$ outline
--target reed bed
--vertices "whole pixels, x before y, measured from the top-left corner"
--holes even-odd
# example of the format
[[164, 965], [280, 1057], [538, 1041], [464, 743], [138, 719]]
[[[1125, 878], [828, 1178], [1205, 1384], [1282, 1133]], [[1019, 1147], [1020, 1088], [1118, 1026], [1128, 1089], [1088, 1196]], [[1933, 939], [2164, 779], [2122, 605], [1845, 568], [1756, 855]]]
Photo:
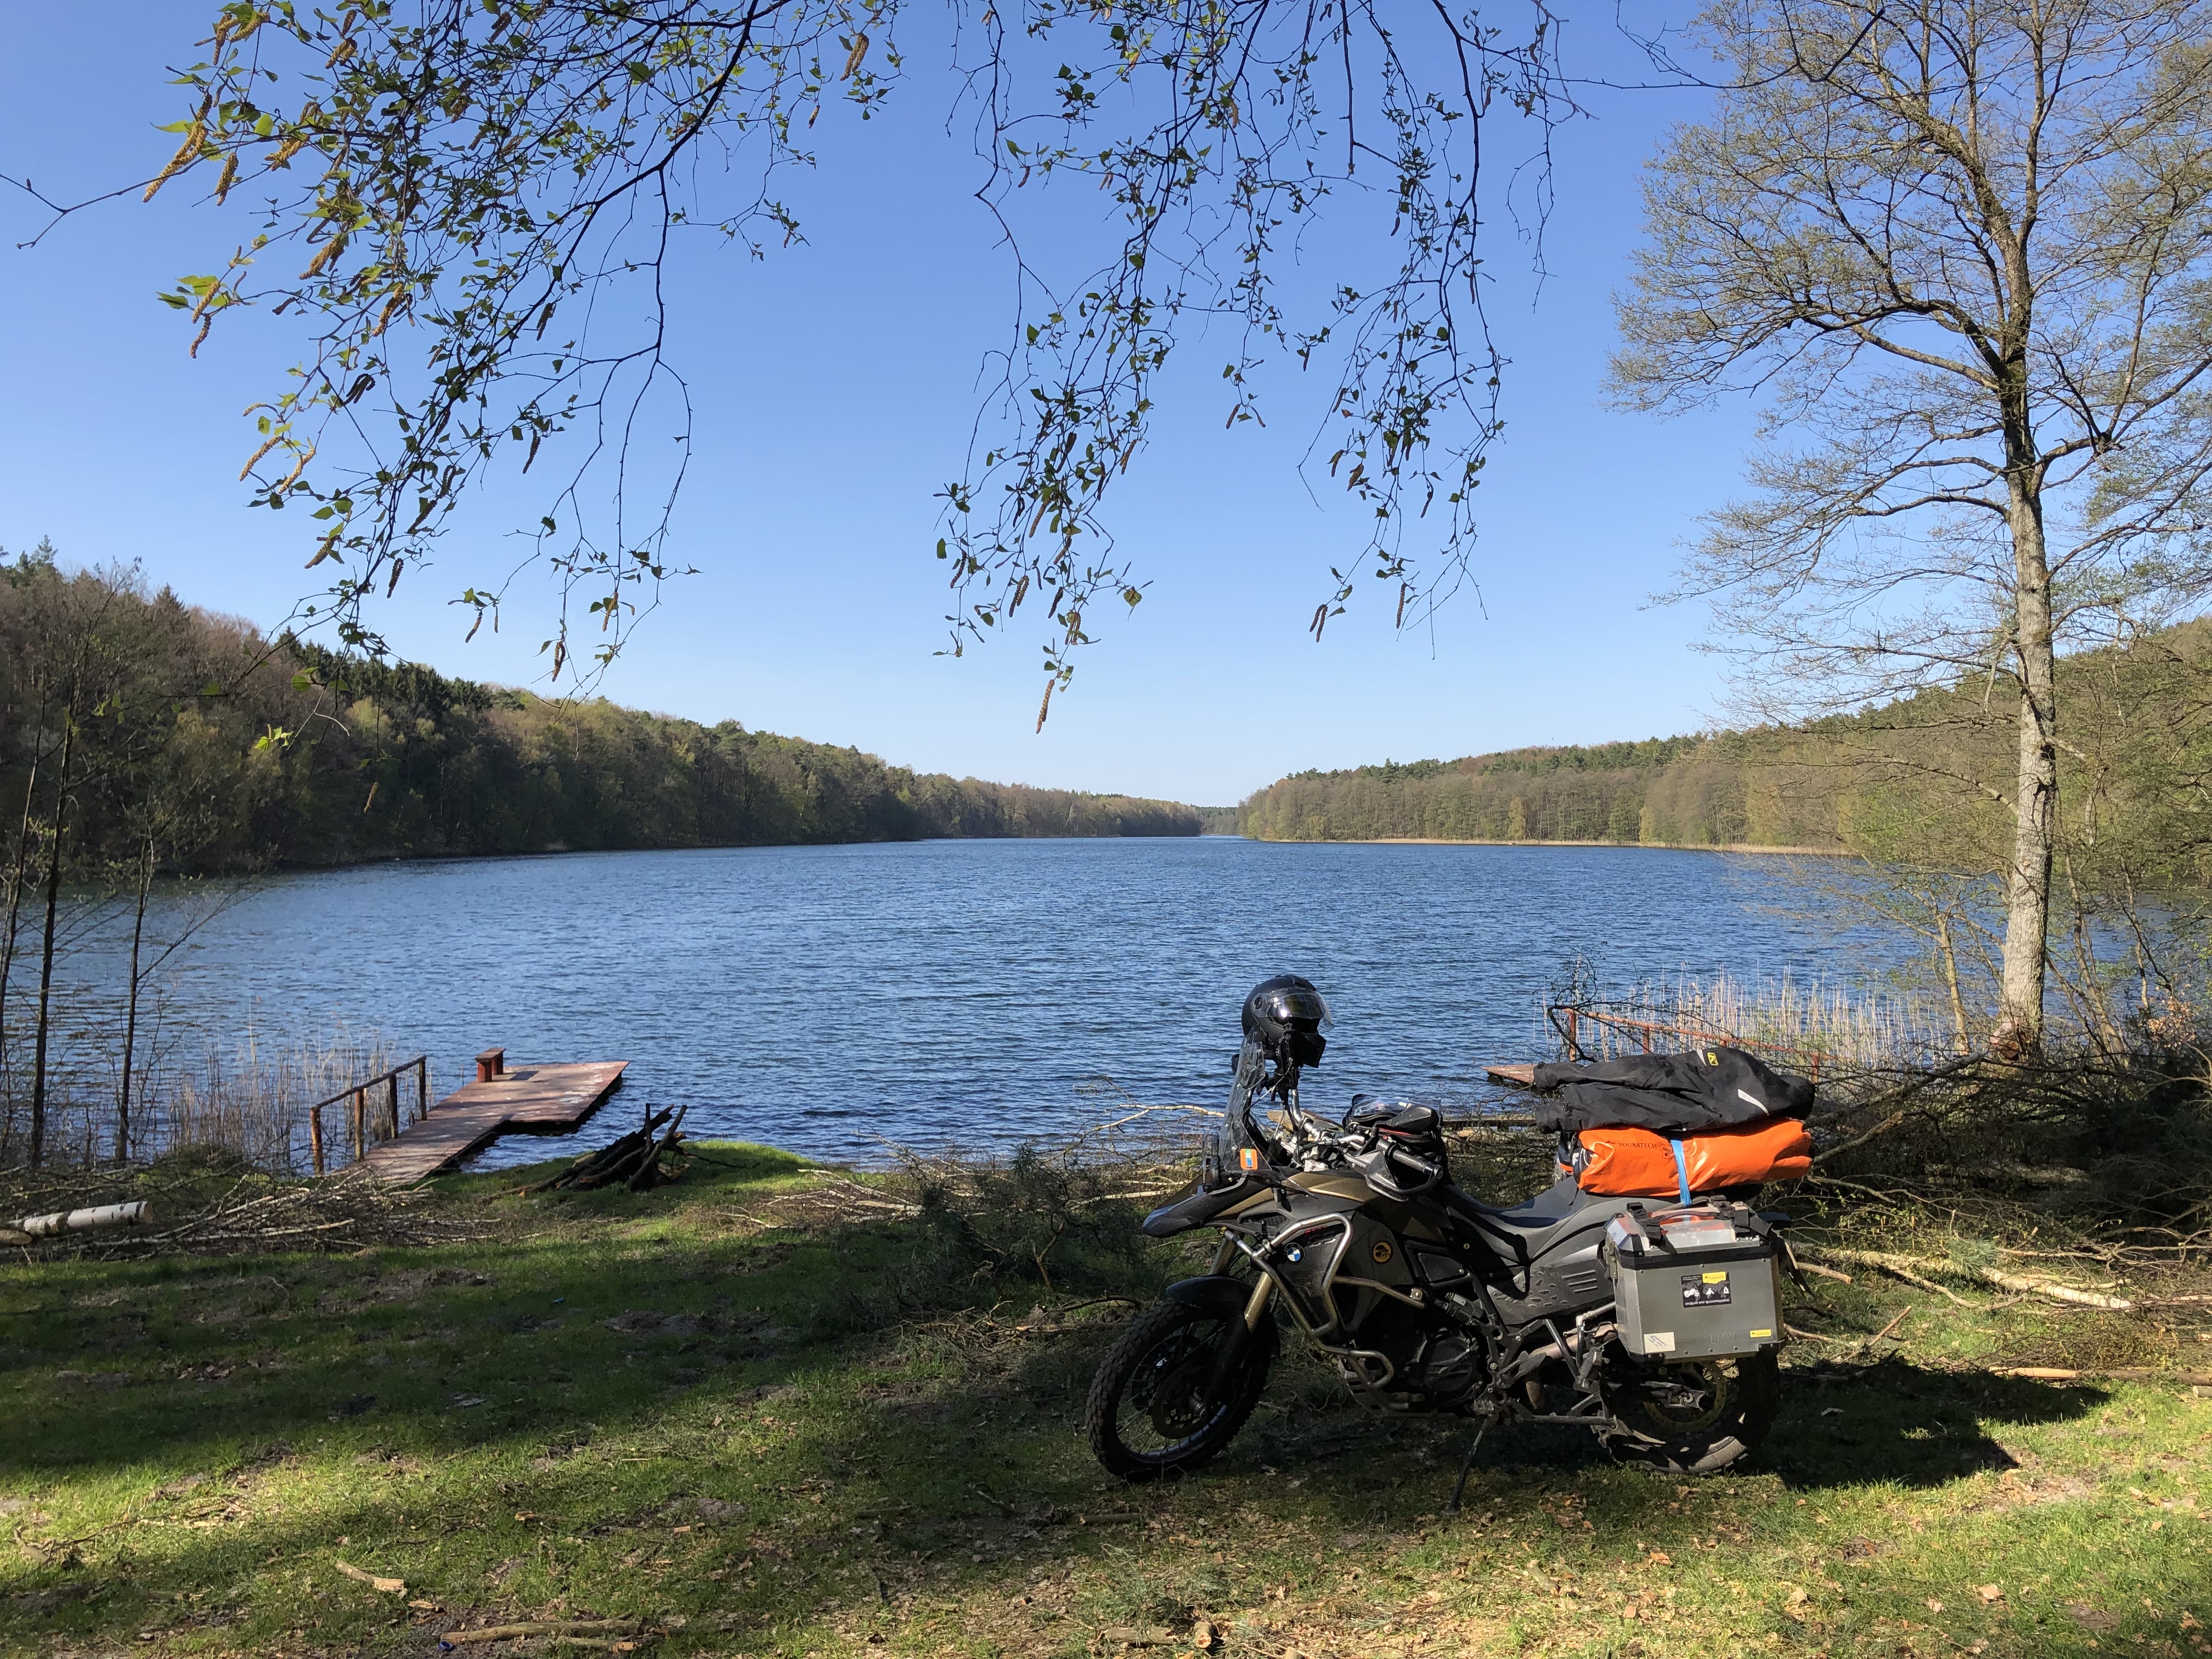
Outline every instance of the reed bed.
[[[207, 1041], [192, 1054], [160, 1056], [132, 1080], [129, 1159], [141, 1163], [185, 1155], [210, 1155], [270, 1176], [304, 1175], [312, 1170], [309, 1109], [393, 1066], [403, 1057], [382, 1031], [357, 1030], [341, 1024], [319, 1032], [274, 1040], [251, 1028], [234, 1044]], [[112, 1078], [57, 1075], [49, 1103], [48, 1163], [91, 1167], [112, 1160], [117, 1140], [118, 1092]], [[343, 1103], [324, 1114], [328, 1165], [341, 1168], [355, 1156], [350, 1113]], [[19, 1076], [5, 1109], [16, 1130], [0, 1164], [21, 1161], [26, 1085]], [[389, 1138], [392, 1131], [380, 1090], [373, 1091], [362, 1130], [369, 1146]], [[410, 1079], [402, 1089], [403, 1105], [412, 1099]]]
[[[252, 1032], [227, 1054], [210, 1043], [194, 1063], [166, 1078], [156, 1121], [161, 1152], [191, 1147], [216, 1147], [270, 1173], [301, 1174], [311, 1167], [307, 1114], [312, 1106], [392, 1067], [401, 1057], [391, 1040], [380, 1032], [362, 1032], [340, 1026], [329, 1032], [268, 1044]], [[388, 1138], [390, 1124], [374, 1109], [367, 1115], [365, 1132], [371, 1142]], [[352, 1147], [338, 1152], [338, 1112], [326, 1121], [334, 1163], [341, 1162]]]
[[1823, 980], [1803, 984], [1785, 975], [1752, 981], [1723, 973], [1707, 978], [1685, 974], [1672, 980], [1646, 980], [1610, 995], [1580, 982], [1547, 998], [1543, 1015], [1547, 1036], [1565, 1056], [1571, 1007], [1574, 1047], [1585, 1060], [1598, 1060], [1719, 1040], [1763, 1054], [1777, 1064], [1833, 1079], [1929, 1066], [1955, 1054], [1958, 1037], [1949, 1016], [1935, 999], [1917, 994], [1887, 992]]

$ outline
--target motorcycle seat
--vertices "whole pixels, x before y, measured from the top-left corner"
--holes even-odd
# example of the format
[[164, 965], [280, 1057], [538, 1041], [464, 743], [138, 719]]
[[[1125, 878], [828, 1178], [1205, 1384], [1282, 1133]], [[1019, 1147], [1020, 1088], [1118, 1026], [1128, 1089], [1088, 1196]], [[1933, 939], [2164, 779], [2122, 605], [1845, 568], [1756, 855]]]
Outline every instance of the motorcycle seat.
[[1532, 1232], [1548, 1231], [1582, 1206], [1585, 1196], [1571, 1177], [1563, 1177], [1549, 1188], [1508, 1207], [1486, 1205], [1455, 1188], [1447, 1190], [1448, 1202], [1470, 1220]]

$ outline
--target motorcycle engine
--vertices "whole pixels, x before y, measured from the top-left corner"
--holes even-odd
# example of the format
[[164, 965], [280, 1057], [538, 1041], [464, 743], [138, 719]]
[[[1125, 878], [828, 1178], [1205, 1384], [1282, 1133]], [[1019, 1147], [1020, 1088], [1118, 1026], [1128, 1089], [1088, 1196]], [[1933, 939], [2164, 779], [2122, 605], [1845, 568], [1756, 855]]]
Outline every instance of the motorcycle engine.
[[1449, 1407], [1468, 1395], [1484, 1379], [1487, 1366], [1479, 1335], [1455, 1323], [1391, 1298], [1382, 1298], [1360, 1321], [1351, 1340], [1358, 1347], [1381, 1353], [1390, 1361], [1395, 1374], [1382, 1392], [1394, 1395], [1404, 1392], [1426, 1397], [1419, 1403], [1432, 1407]]

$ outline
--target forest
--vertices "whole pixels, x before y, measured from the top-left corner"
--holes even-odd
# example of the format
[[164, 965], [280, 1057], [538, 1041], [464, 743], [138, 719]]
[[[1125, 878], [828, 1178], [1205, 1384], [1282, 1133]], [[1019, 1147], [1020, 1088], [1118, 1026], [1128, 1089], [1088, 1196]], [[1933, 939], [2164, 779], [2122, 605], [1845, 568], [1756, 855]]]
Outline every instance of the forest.
[[328, 865], [401, 857], [966, 837], [1197, 835], [1199, 814], [1181, 804], [918, 774], [857, 750], [628, 709], [603, 700], [558, 701], [333, 651], [188, 605], [167, 588], [150, 592], [126, 571], [69, 571], [44, 549], [8, 562], [0, 580], [0, 794], [15, 879], [53, 868], [62, 881], [98, 881], [118, 866], [183, 872]]
[[[1808, 722], [1587, 746], [1561, 746], [1291, 775], [1253, 793], [1238, 809], [1241, 833], [1265, 840], [1352, 841], [1400, 838], [1506, 842], [1589, 842], [1680, 847], [1751, 846], [1858, 854], [1881, 865], [1988, 864], [2001, 858], [2010, 823], [1991, 792], [2004, 783], [2016, 738], [2016, 709], [2003, 686], [1961, 682], [1849, 715]], [[2212, 817], [2201, 790], [2212, 774], [2212, 734], [2205, 717], [2212, 682], [2212, 640], [2204, 623], [2188, 623], [2061, 659], [2060, 679], [2069, 715], [2059, 775], [2062, 856], [2077, 881], [2131, 876], [2143, 886], [2200, 886], [2211, 878]]]

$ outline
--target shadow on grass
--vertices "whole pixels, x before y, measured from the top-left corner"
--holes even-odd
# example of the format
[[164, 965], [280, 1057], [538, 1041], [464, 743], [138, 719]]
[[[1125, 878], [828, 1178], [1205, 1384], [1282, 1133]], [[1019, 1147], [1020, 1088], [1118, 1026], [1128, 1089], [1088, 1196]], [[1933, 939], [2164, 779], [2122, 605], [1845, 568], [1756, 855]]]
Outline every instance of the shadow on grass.
[[1762, 1458], [1796, 1489], [1881, 1482], [1918, 1487], [1942, 1485], [1981, 1472], [2015, 1468], [2018, 1461], [1989, 1431], [1990, 1425], [2022, 1426], [2078, 1420], [2108, 1401], [2109, 1391], [2087, 1383], [2063, 1386], [1984, 1372], [1921, 1367], [1893, 1358], [1861, 1369], [1813, 1365], [1786, 1372], [1784, 1407]]
[[[1358, 1413], [1308, 1358], [1288, 1360], [1258, 1416], [1211, 1470], [1173, 1486], [1124, 1488], [1093, 1464], [1079, 1435], [1081, 1400], [1112, 1324], [1037, 1337], [977, 1316], [992, 1303], [1077, 1300], [1086, 1291], [981, 1282], [920, 1223], [878, 1220], [760, 1227], [764, 1205], [806, 1167], [780, 1154], [720, 1149], [680, 1186], [652, 1194], [562, 1194], [484, 1212], [524, 1218], [504, 1239], [357, 1256], [50, 1265], [1, 1276], [0, 1382], [13, 1404], [0, 1425], [0, 1486], [22, 1553], [0, 1570], [0, 1632], [117, 1637], [221, 1626], [250, 1648], [295, 1639], [416, 1653], [459, 1619], [561, 1604], [617, 1616], [677, 1620], [672, 1648], [774, 1643], [813, 1620], [882, 1626], [919, 1597], [975, 1579], [1010, 1588], [1074, 1563], [1124, 1560], [1139, 1539], [1159, 1548], [1114, 1581], [1107, 1615], [1164, 1622], [1290, 1567], [1200, 1547], [1210, 1517], [1257, 1507], [1300, 1537], [1297, 1572], [1364, 1540], [1427, 1528], [1449, 1491], [1464, 1426]], [[1821, 1380], [1793, 1370], [1775, 1439], [1729, 1485], [1755, 1509], [1787, 1486], [1938, 1483], [2009, 1462], [1989, 1427], [2081, 1416], [2100, 1395], [1890, 1364]], [[1486, 1440], [1477, 1505], [1529, 1514], [1613, 1549], [1667, 1526], [1670, 1484], [1614, 1465], [1587, 1434], [1519, 1429]], [[1098, 1289], [1144, 1297], [1187, 1267], [1167, 1250], [1121, 1261]], [[338, 1557], [408, 1580], [416, 1608], [334, 1574]], [[447, 1183], [459, 1202], [507, 1194], [543, 1171], [512, 1170]]]

